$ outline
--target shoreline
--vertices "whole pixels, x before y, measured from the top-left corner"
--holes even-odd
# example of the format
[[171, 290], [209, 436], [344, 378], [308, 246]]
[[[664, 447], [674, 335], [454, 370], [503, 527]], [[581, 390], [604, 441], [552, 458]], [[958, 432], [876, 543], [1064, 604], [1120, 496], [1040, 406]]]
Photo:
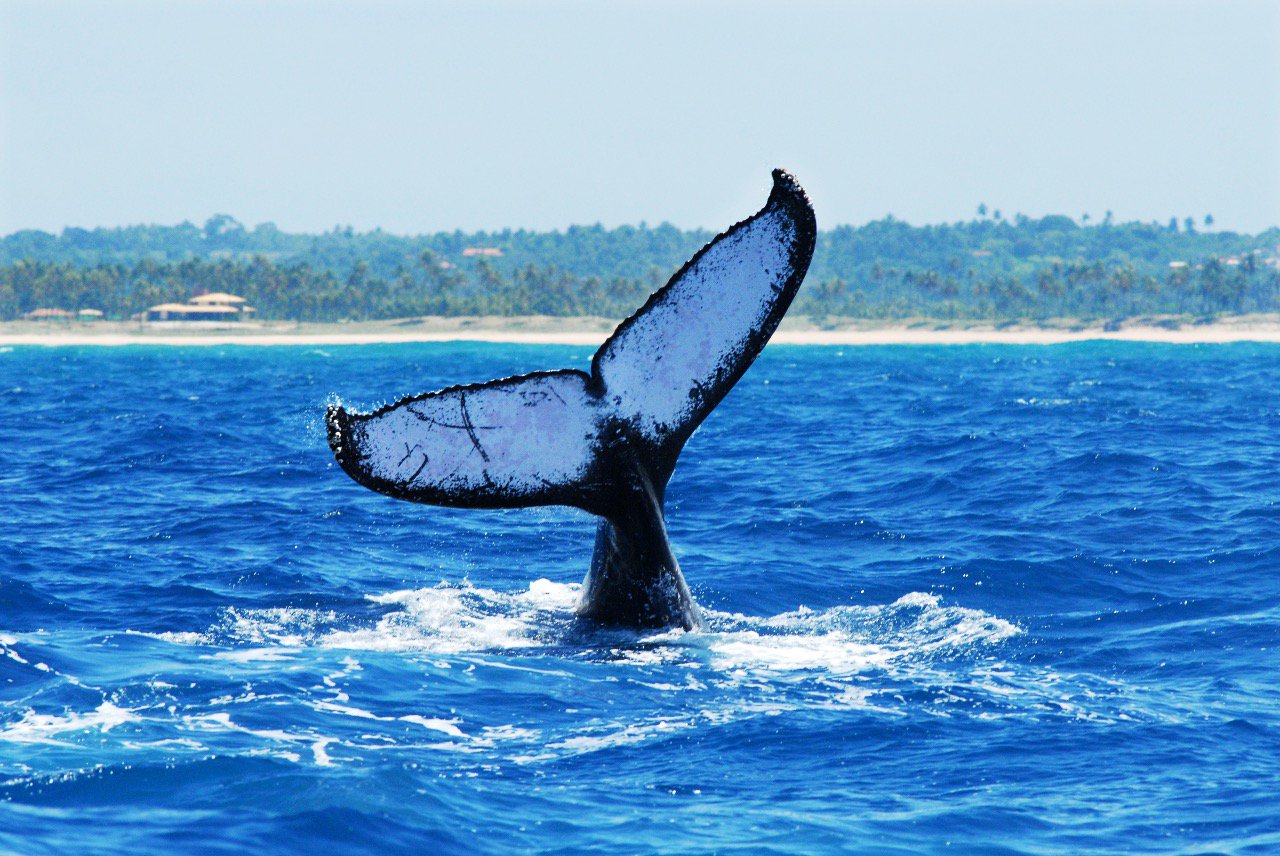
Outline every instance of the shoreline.
[[[198, 322], [139, 325], [125, 322], [98, 322], [79, 324], [0, 323], [0, 347], [25, 346], [62, 347], [150, 345], [155, 346], [327, 346], [453, 342], [483, 342], [512, 344], [598, 346], [614, 330], [614, 320], [597, 318], [485, 318], [431, 318], [414, 321], [317, 324], [264, 323], [241, 327], [202, 325]], [[1238, 316], [1207, 323], [1142, 323], [1106, 327], [1061, 323], [1042, 326], [977, 324], [961, 325], [930, 322], [879, 324], [862, 320], [819, 326], [805, 319], [783, 324], [770, 341], [774, 344], [830, 346], [888, 345], [959, 345], [992, 344], [1048, 345], [1090, 341], [1113, 341], [1178, 344], [1222, 344], [1238, 342], [1280, 343], [1280, 316]]]

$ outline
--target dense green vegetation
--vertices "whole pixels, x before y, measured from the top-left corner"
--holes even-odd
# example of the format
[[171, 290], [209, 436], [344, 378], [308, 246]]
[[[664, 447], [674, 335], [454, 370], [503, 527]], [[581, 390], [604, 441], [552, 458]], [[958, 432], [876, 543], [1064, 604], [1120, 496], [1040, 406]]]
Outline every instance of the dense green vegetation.
[[[0, 319], [13, 319], [37, 307], [96, 308], [122, 318], [160, 302], [180, 302], [202, 291], [227, 291], [247, 297], [263, 318], [322, 320], [393, 318], [428, 314], [571, 315], [624, 316], [713, 234], [671, 227], [575, 227], [559, 232], [445, 233], [413, 237], [338, 229], [318, 235], [288, 234], [268, 224], [249, 229], [222, 215], [201, 226], [66, 229], [59, 235], [27, 230], [0, 238]], [[1091, 319], [1137, 315], [1280, 311], [1280, 273], [1275, 265], [1280, 228], [1252, 236], [1201, 228], [1190, 219], [1165, 225], [1140, 223], [1080, 225], [1066, 216], [1008, 220], [983, 215], [971, 222], [919, 227], [888, 218], [859, 227], [842, 226], [821, 233], [811, 272], [794, 311], [815, 316], [1015, 320], [1060, 317]]]

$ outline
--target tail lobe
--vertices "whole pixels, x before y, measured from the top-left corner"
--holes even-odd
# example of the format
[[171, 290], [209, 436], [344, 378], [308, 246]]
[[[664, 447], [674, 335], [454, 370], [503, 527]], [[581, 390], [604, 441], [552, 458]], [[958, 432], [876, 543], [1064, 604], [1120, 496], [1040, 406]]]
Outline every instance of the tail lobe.
[[334, 405], [328, 413], [329, 442], [339, 463], [358, 483], [394, 497], [422, 503], [470, 507], [508, 507], [562, 503], [597, 512], [610, 488], [602, 451], [620, 431], [627, 435], [656, 484], [666, 485], [683, 444], [753, 362], [787, 310], [807, 271], [816, 236], [813, 211], [803, 190], [787, 172], [775, 170], [773, 189], [764, 208], [711, 241], [609, 337], [593, 357], [591, 375], [575, 370], [545, 372], [456, 387], [404, 399], [368, 414], [356, 414]]
[[327, 414], [329, 441], [339, 465], [360, 484], [396, 498], [428, 504], [482, 508], [559, 504], [578, 507], [603, 517], [584, 593], [583, 612], [601, 620], [648, 626], [699, 626], [701, 620], [667, 539], [661, 499], [684, 443], [751, 365], [780, 323], [807, 273], [816, 240], [815, 218], [807, 196], [791, 174], [775, 169], [772, 190], [764, 208], [712, 240], [607, 339], [593, 357], [590, 374], [576, 370], [544, 372], [462, 386], [407, 398], [367, 414], [352, 413], [335, 404]]

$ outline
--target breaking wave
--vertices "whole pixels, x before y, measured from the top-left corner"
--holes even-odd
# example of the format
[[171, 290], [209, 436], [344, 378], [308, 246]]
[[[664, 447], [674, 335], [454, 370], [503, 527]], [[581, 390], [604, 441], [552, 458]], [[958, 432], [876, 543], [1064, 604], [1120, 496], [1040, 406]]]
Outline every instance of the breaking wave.
[[[873, 716], [897, 716], [922, 705], [934, 716], [1063, 716], [1093, 719], [1141, 714], [1116, 707], [1124, 688], [1077, 680], [1001, 660], [1003, 648], [1025, 632], [1008, 620], [948, 603], [936, 594], [910, 593], [888, 604], [797, 610], [763, 618], [706, 609], [708, 631], [651, 633], [585, 628], [571, 616], [580, 586], [541, 580], [516, 593], [499, 592], [466, 584], [403, 590], [368, 596], [385, 614], [363, 627], [332, 611], [295, 608], [229, 609], [208, 630], [124, 634], [153, 640], [221, 663], [220, 670], [242, 669], [251, 688], [176, 706], [155, 702], [127, 708], [127, 700], [103, 698], [92, 710], [43, 713], [31, 709], [0, 733], [0, 742], [28, 742], [96, 732], [95, 740], [119, 727], [136, 747], [149, 725], [163, 728], [167, 750], [213, 751], [226, 738], [258, 745], [248, 750], [294, 762], [324, 765], [353, 762], [366, 753], [414, 746], [527, 764], [723, 727], [746, 720], [841, 708]], [[448, 672], [509, 669], [537, 682], [539, 677], [621, 683], [645, 695], [640, 711], [631, 702], [623, 718], [569, 716], [551, 726], [541, 717], [509, 723], [478, 723], [457, 709], [415, 714], [354, 702], [345, 682], [357, 680], [371, 660], [385, 670], [390, 662], [411, 681], [447, 680]], [[236, 709], [250, 709], [273, 697], [280, 706], [302, 705], [304, 728], [256, 728], [243, 722]], [[295, 700], [261, 687], [336, 658], [336, 667]], [[378, 727], [375, 740], [342, 733], [360, 725]], [[154, 697], [173, 685], [167, 679], [148, 682]]]

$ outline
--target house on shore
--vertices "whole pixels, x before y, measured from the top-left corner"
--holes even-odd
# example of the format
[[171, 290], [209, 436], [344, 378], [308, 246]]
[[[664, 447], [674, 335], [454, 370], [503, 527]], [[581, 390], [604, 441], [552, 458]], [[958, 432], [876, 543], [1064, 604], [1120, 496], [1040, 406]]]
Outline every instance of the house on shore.
[[247, 307], [245, 298], [236, 295], [225, 293], [205, 293], [194, 297], [188, 302], [190, 305], [231, 307], [243, 312], [253, 312], [252, 307]]
[[251, 314], [256, 310], [247, 305], [244, 298], [226, 293], [211, 293], [196, 296], [186, 303], [165, 303], [150, 307], [145, 311], [144, 319], [151, 322], [162, 321], [196, 321], [239, 322]]
[[23, 320], [49, 321], [69, 320], [75, 317], [75, 313], [59, 308], [44, 307], [35, 309], [23, 314]]

